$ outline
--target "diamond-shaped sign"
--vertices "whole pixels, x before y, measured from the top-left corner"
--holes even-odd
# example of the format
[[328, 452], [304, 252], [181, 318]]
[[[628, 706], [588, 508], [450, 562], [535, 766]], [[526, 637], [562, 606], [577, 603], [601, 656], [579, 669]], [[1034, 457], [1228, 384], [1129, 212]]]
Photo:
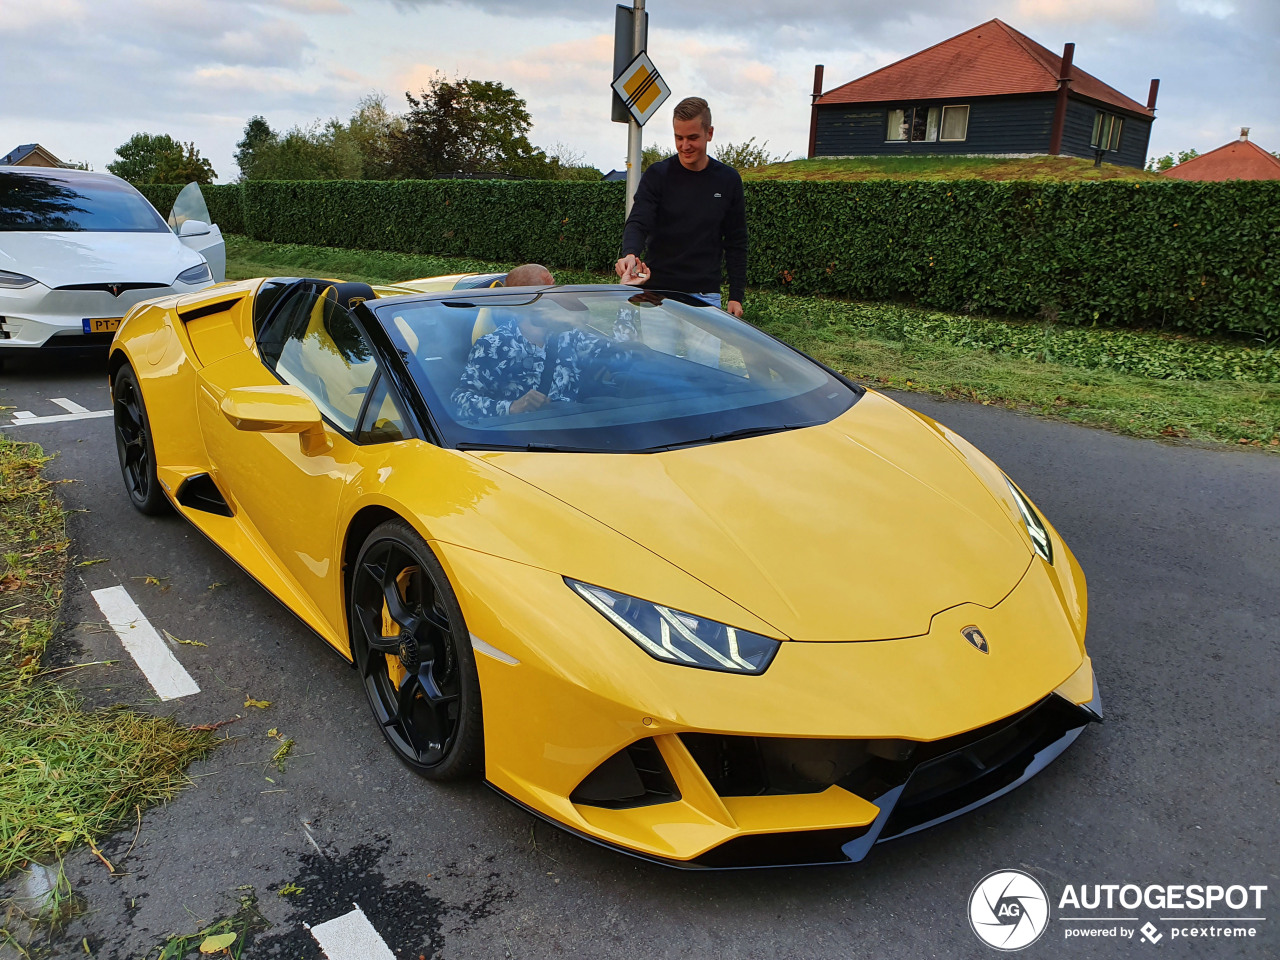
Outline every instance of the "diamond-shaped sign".
[[613, 88], [639, 124], [643, 126], [661, 106], [670, 95], [670, 89], [646, 53], [642, 51], [632, 62], [613, 82]]

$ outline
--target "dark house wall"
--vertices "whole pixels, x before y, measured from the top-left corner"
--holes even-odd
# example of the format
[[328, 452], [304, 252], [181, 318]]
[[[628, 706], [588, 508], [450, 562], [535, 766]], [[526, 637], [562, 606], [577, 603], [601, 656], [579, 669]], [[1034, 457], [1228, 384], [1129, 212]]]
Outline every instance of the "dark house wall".
[[1124, 113], [1109, 106], [1071, 98], [1069, 100], [1063, 135], [1062, 155], [1094, 159], [1095, 149], [1091, 143], [1095, 115], [1099, 109], [1124, 119], [1119, 150], [1106, 155], [1105, 162], [1140, 168], [1146, 163], [1152, 120]]
[[[834, 104], [818, 106], [815, 156], [877, 156], [967, 154], [1042, 154], [1048, 151], [1056, 95], [1051, 93], [1020, 96], [897, 102], [877, 104]], [[940, 106], [969, 103], [970, 109], [967, 140], [955, 142], [886, 141], [889, 109], [909, 106]], [[1091, 132], [1092, 118], [1091, 113], [1085, 137], [1086, 146]]]

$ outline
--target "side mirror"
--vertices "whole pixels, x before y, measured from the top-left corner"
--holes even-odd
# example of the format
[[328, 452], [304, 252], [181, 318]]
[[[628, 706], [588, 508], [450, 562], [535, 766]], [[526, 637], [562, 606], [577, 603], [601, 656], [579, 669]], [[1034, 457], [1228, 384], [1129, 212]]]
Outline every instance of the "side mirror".
[[236, 429], [245, 431], [279, 433], [303, 433], [313, 428], [322, 427], [322, 417], [314, 401], [298, 388], [291, 385], [282, 384], [269, 386], [231, 388], [220, 403], [221, 411]]
[[177, 237], [187, 237], [208, 235], [211, 231], [210, 225], [205, 221], [187, 219], [183, 221], [179, 227], [177, 233]]
[[230, 389], [221, 401], [220, 408], [223, 414], [237, 430], [270, 433], [299, 434], [302, 452], [309, 456], [325, 452], [330, 446], [319, 410], [314, 401], [298, 388], [291, 385], [282, 384], [256, 387], [239, 387]]

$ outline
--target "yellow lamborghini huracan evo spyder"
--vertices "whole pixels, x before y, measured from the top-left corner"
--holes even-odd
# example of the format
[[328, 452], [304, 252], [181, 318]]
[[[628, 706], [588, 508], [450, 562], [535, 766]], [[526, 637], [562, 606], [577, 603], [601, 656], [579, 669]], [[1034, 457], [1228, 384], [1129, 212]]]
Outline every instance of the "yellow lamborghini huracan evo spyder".
[[400, 759], [430, 780], [476, 776], [531, 811], [587, 839], [674, 867], [707, 868], [860, 861], [875, 843], [924, 829], [1007, 793], [1042, 769], [1102, 714], [1086, 642], [1085, 578], [1069, 549], [1024, 493], [978, 450], [947, 428], [845, 378], [727, 314], [688, 297], [614, 286], [492, 287], [501, 277], [458, 276], [384, 287], [307, 278], [254, 279], [137, 305], [112, 343], [110, 371], [119, 459], [130, 500], [145, 514], [175, 508], [355, 666], [380, 728]]

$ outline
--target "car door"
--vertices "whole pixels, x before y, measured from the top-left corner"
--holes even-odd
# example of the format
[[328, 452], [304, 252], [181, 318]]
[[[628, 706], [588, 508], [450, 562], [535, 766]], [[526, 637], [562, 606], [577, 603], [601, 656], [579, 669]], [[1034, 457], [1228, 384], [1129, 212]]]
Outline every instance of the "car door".
[[168, 221], [170, 227], [184, 245], [205, 257], [215, 282], [223, 282], [225, 278], [225, 243], [219, 227], [212, 223], [211, 216], [198, 183], [190, 182], [180, 191], [169, 214]]
[[[300, 285], [285, 295], [258, 334], [259, 356], [247, 351], [201, 370], [200, 425], [216, 481], [233, 502], [249, 532], [305, 597], [310, 599], [321, 619], [341, 637], [342, 608], [339, 506], [349, 485], [362, 480], [367, 445], [402, 439], [408, 434], [407, 423], [388, 380], [382, 377], [371, 343], [350, 312], [333, 298], [333, 287], [320, 282]], [[315, 403], [323, 418], [323, 437], [239, 429], [220, 411], [221, 398], [234, 388], [278, 385], [283, 382], [299, 389]]]

